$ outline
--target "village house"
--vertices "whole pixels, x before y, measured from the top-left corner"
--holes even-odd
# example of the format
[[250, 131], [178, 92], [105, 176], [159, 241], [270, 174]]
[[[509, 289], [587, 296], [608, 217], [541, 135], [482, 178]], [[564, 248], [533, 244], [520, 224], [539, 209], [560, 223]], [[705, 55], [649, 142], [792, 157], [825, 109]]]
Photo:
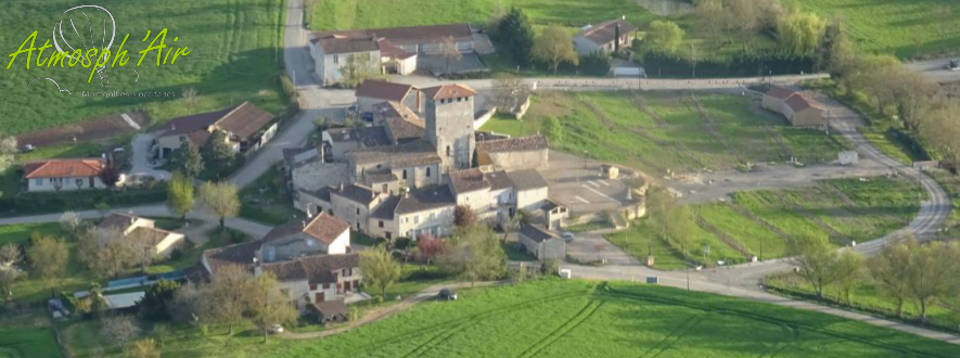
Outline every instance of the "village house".
[[535, 169], [547, 167], [549, 158], [547, 138], [539, 134], [525, 137], [503, 138], [485, 136], [477, 144], [478, 163], [482, 166], [490, 165], [503, 170]]
[[493, 46], [486, 34], [468, 24], [453, 24], [387, 28], [374, 29], [321, 31], [311, 34], [309, 46], [311, 55], [314, 60], [315, 74], [325, 87], [343, 82], [345, 70], [350, 66], [372, 73], [393, 73], [403, 75], [411, 74], [421, 67], [422, 57], [438, 57], [447, 38], [452, 38], [457, 49], [462, 53], [472, 53], [487, 54], [493, 52]]
[[636, 32], [637, 28], [627, 21], [625, 17], [621, 17], [620, 19], [608, 20], [595, 25], [587, 25], [581, 28], [580, 32], [574, 36], [573, 40], [575, 49], [580, 56], [588, 55], [596, 52], [600, 52], [608, 54], [614, 52], [619, 49], [630, 47], [633, 40], [636, 36]]
[[207, 143], [215, 131], [223, 131], [227, 136], [226, 140], [235, 153], [251, 153], [258, 150], [274, 137], [277, 131], [277, 125], [272, 115], [249, 102], [244, 102], [239, 105], [219, 111], [198, 114], [174, 119], [168, 122], [157, 132], [155, 142], [154, 155], [159, 158], [170, 158], [173, 152], [181, 148], [184, 143], [188, 141], [199, 147]]
[[525, 223], [520, 225], [518, 236], [518, 240], [529, 253], [534, 256], [540, 261], [559, 260], [564, 260], [566, 256], [566, 250], [565, 241], [552, 232], [537, 224], [527, 224]]
[[329, 317], [343, 311], [344, 299], [360, 290], [362, 275], [358, 267], [359, 255], [350, 253], [349, 224], [330, 215], [318, 215], [306, 221], [296, 220], [278, 227], [259, 240], [204, 251], [200, 264], [208, 275], [216, 275], [217, 271], [228, 265], [239, 266], [258, 276], [270, 271], [277, 279], [281, 288], [293, 304], [303, 312], [318, 311]]
[[825, 110], [820, 104], [808, 98], [800, 92], [795, 91], [781, 86], [773, 85], [764, 94], [761, 101], [761, 107], [768, 110], [781, 114], [794, 126], [801, 127], [825, 127], [828, 123], [824, 115]]
[[69, 191], [91, 189], [103, 189], [107, 188], [100, 176], [107, 170], [107, 160], [96, 158], [86, 158], [84, 159], [52, 159], [29, 162], [24, 165], [23, 172], [23, 177], [26, 182], [27, 191], [32, 192]]
[[419, 89], [415, 86], [411, 85], [378, 80], [365, 80], [356, 90], [357, 105], [359, 113], [374, 113], [374, 106], [386, 102], [394, 102], [405, 106], [417, 112], [421, 112], [421, 97]]
[[151, 248], [153, 254], [162, 257], [167, 257], [177, 248], [181, 247], [185, 242], [185, 236], [182, 234], [168, 231], [156, 228], [154, 220], [123, 213], [111, 213], [100, 221], [97, 226], [98, 234], [102, 235], [106, 235], [108, 230], [118, 230], [126, 239], [138, 241]]

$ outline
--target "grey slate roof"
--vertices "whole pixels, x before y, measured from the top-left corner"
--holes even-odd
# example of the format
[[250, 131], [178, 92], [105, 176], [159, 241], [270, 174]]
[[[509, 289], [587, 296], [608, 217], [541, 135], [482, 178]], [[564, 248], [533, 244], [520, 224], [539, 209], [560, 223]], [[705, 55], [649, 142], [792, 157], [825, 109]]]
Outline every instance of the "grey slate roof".
[[406, 214], [448, 206], [455, 206], [456, 202], [448, 187], [440, 185], [434, 185], [417, 189], [411, 189], [406, 196], [400, 198], [396, 211], [399, 214]]
[[451, 171], [449, 174], [450, 181], [456, 193], [464, 193], [487, 188], [490, 188], [490, 184], [486, 179], [484, 173], [477, 168], [473, 168], [455, 171]]
[[538, 225], [532, 224], [521, 224], [520, 230], [520, 234], [521, 234], [535, 242], [541, 242], [558, 237], [555, 234]]
[[478, 151], [493, 152], [528, 151], [546, 149], [548, 145], [547, 139], [541, 135], [534, 135], [532, 136], [503, 139], [484, 140], [476, 142]]
[[373, 201], [376, 196], [375, 192], [368, 188], [357, 184], [344, 185], [343, 189], [336, 190], [331, 192], [332, 195], [337, 195], [358, 203], [365, 205], [369, 205]]
[[347, 128], [338, 128], [326, 130], [333, 143], [354, 141], [360, 143], [365, 147], [369, 147], [388, 146], [392, 144], [383, 126], [373, 126], [371, 127]]
[[517, 190], [526, 190], [547, 187], [548, 185], [545, 179], [541, 176], [537, 170], [531, 169], [525, 169], [506, 173], [512, 183]]
[[490, 183], [491, 189], [496, 190], [508, 188], [513, 186], [513, 183], [504, 171], [497, 171], [495, 172], [485, 173], [485, 179]]
[[423, 140], [415, 140], [411, 142], [395, 146], [391, 146], [368, 148], [361, 149], [348, 152], [347, 156], [357, 164], [387, 163], [392, 168], [399, 168], [431, 164], [440, 163], [440, 158], [432, 144]]
[[371, 214], [372, 217], [381, 219], [390, 220], [394, 220], [394, 213], [400, 201], [400, 196], [392, 196], [383, 200], [379, 206], [377, 206]]

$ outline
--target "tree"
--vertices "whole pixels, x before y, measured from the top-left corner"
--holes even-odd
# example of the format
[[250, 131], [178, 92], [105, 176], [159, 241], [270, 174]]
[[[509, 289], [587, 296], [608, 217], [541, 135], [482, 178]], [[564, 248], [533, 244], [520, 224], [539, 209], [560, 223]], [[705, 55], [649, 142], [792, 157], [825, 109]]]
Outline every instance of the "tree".
[[229, 142], [229, 138], [225, 132], [220, 130], [215, 130], [204, 146], [202, 152], [203, 159], [206, 164], [207, 168], [210, 172], [215, 174], [217, 178], [222, 178], [226, 173], [236, 158], [236, 154]]
[[424, 262], [429, 265], [437, 258], [446, 253], [448, 249], [446, 243], [442, 240], [431, 235], [422, 235], [417, 241], [417, 256], [419, 261]]
[[442, 41], [440, 48], [440, 56], [444, 59], [446, 68], [446, 74], [450, 75], [450, 66], [451, 62], [461, 61], [462, 55], [459, 49], [458, 49], [456, 40], [451, 36], [445, 36]]
[[182, 221], [186, 222], [186, 216], [192, 208], [195, 201], [193, 180], [181, 173], [177, 171], [172, 174], [171, 179], [168, 184], [168, 192], [167, 205], [172, 212], [180, 216]]
[[14, 162], [15, 155], [18, 151], [18, 144], [16, 138], [12, 136], [8, 136], [0, 134], [0, 172], [2, 172], [9, 168]]
[[202, 322], [227, 324], [229, 335], [233, 335], [233, 327], [244, 319], [245, 313], [250, 311], [257, 293], [257, 279], [248, 271], [240, 266], [230, 265], [218, 269], [216, 273], [212, 276], [210, 282], [200, 290], [200, 302], [194, 302], [196, 309], [195, 314]]
[[11, 243], [0, 246], [0, 303], [13, 296], [11, 288], [13, 283], [17, 281], [23, 274], [17, 266], [22, 259], [22, 255], [17, 244]]
[[146, 244], [142, 241], [132, 237], [127, 237], [119, 228], [100, 228], [86, 232], [80, 236], [77, 251], [78, 259], [91, 271], [99, 277], [115, 277], [127, 269], [143, 262], [144, 261], [143, 252], [147, 250]]
[[209, 209], [219, 217], [219, 225], [221, 229], [225, 227], [225, 219], [229, 217], [234, 217], [238, 214], [240, 205], [236, 186], [228, 182], [220, 182], [216, 183], [206, 182], [200, 187], [200, 196], [205, 205]]
[[475, 281], [485, 279], [495, 279], [502, 276], [506, 268], [506, 257], [497, 237], [487, 226], [480, 224], [475, 224], [468, 227], [458, 228], [453, 240], [451, 249], [442, 259], [443, 266], [452, 272], [470, 280], [472, 286]]
[[514, 7], [498, 22], [496, 34], [496, 39], [501, 45], [500, 47], [513, 58], [516, 63], [522, 66], [526, 66], [530, 64], [532, 58], [531, 54], [534, 41], [534, 33], [532, 27], [526, 14], [518, 8]]
[[555, 143], [558, 143], [562, 141], [564, 132], [562, 126], [557, 118], [553, 116], [548, 116], [543, 119], [541, 123], [541, 128], [545, 136], [551, 141]]
[[864, 257], [857, 252], [850, 249], [843, 249], [840, 253], [837, 259], [836, 268], [838, 277], [834, 283], [847, 304], [851, 304], [851, 290], [860, 282], [863, 277], [864, 269]]
[[928, 116], [920, 122], [919, 131], [921, 137], [940, 155], [941, 162], [946, 166], [956, 168], [960, 168], [960, 116], [956, 115], [960, 112], [960, 104], [954, 103], [949, 103], [933, 109]]
[[380, 291], [380, 301], [385, 300], [386, 290], [399, 279], [401, 272], [400, 266], [392, 257], [385, 247], [381, 246], [374, 247], [376, 248], [365, 250], [360, 252], [359, 267], [362, 273], [365, 284]]
[[31, 264], [33, 274], [42, 279], [51, 279], [59, 277], [65, 273], [68, 260], [69, 260], [69, 248], [63, 240], [52, 236], [45, 236], [39, 235], [34, 238], [31, 246], [27, 251], [27, 256]]
[[[687, 255], [691, 245], [690, 241], [692, 228], [694, 221], [689, 209], [679, 203], [677, 199], [668, 188], [661, 186], [652, 186], [647, 190], [646, 200], [648, 219], [658, 235], [672, 244], [683, 254]], [[652, 247], [648, 252], [652, 256]]]
[[951, 285], [956, 278], [957, 271], [955, 266], [960, 257], [955, 257], [954, 253], [959, 252], [956, 241], [949, 244], [938, 241], [934, 241], [916, 248], [912, 251], [910, 263], [908, 270], [908, 291], [911, 297], [915, 299], [920, 310], [920, 323], [927, 323], [927, 310], [930, 303], [934, 298], [941, 297], [950, 292]]
[[518, 229], [520, 225], [520, 220], [519, 216], [515, 215], [512, 217], [507, 218], [501, 222], [501, 228], [504, 234], [503, 241], [505, 242], [510, 234]]
[[476, 217], [474, 212], [469, 206], [465, 205], [456, 205], [454, 213], [454, 224], [458, 227], [466, 227], [472, 225], [476, 222]]
[[182, 97], [185, 103], [187, 108], [192, 112], [196, 105], [197, 93], [196, 89], [193, 87], [187, 87], [182, 93]]
[[806, 56], [811, 55], [818, 46], [822, 38], [826, 26], [824, 21], [815, 14], [811, 12], [802, 12], [798, 10], [794, 10], [781, 18], [777, 26], [777, 37], [782, 47], [797, 56]]
[[122, 173], [122, 168], [116, 163], [111, 159], [100, 172], [99, 177], [105, 186], [110, 187], [114, 187], [118, 183]]
[[157, 342], [152, 338], [146, 338], [135, 341], [126, 348], [125, 352], [128, 357], [133, 358], [160, 358], [160, 353]]
[[144, 296], [138, 303], [139, 309], [142, 317], [153, 322], [169, 320], [171, 318], [169, 313], [168, 306], [173, 299], [176, 292], [181, 286], [178, 282], [162, 279], [146, 289]]
[[286, 294], [282, 292], [274, 275], [268, 272], [256, 278], [255, 287], [253, 292], [250, 312], [252, 321], [261, 331], [263, 335], [263, 343], [267, 343], [270, 329], [274, 324], [287, 325], [295, 323], [299, 315], [298, 310], [290, 303], [290, 299]]
[[853, 70], [854, 72], [857, 59], [856, 49], [844, 31], [844, 21], [840, 18], [834, 18], [825, 28], [824, 34], [820, 44], [816, 58], [818, 68], [825, 70], [835, 77], [845, 77]]
[[190, 141], [184, 141], [181, 145], [179, 149], [175, 151], [171, 160], [177, 169], [189, 178], [197, 178], [204, 172], [205, 168], [204, 158], [197, 146]]
[[556, 25], [552, 25], [542, 31], [540, 37], [537, 37], [532, 48], [532, 55], [535, 59], [544, 63], [555, 73], [557, 73], [559, 65], [564, 62], [569, 63], [575, 66], [579, 64], [579, 58], [577, 53], [574, 48], [572, 39], [570, 34], [562, 28]]
[[7, 269], [11, 269], [18, 263], [22, 260], [22, 256], [21, 251], [17, 244], [13, 243], [8, 243], [0, 247], [0, 270]]
[[345, 65], [341, 68], [342, 78], [342, 84], [347, 87], [355, 87], [361, 84], [364, 80], [375, 77], [380, 75], [379, 68], [379, 58], [372, 58], [369, 53], [362, 53], [358, 54], [347, 54]]
[[823, 297], [824, 288], [836, 282], [842, 275], [839, 270], [838, 259], [838, 255], [836, 251], [828, 245], [824, 239], [811, 237], [809, 238], [801, 239], [791, 242], [791, 251], [796, 255], [792, 261], [797, 266], [799, 275], [805, 280], [812, 285], [819, 300]]
[[917, 244], [915, 237], [911, 234], [897, 238], [894, 242], [885, 246], [878, 255], [871, 258], [868, 266], [872, 277], [878, 283], [882, 293], [895, 301], [897, 306], [896, 313], [898, 318], [902, 317], [904, 301], [908, 298], [908, 286], [910, 278], [910, 268], [912, 251], [916, 248]]
[[81, 227], [81, 221], [79, 217], [75, 212], [71, 211], [66, 211], [60, 216], [59, 221], [60, 227], [66, 232], [72, 235], [77, 235], [80, 227]]
[[725, 37], [725, 31], [730, 25], [734, 23], [732, 12], [725, 8], [721, 0], [701, 0], [696, 5], [695, 10], [696, 18], [701, 32], [708, 38], [719, 46], [724, 42], [720, 40]]
[[[612, 59], [608, 54], [598, 51], [583, 56], [579, 61], [580, 63], [580, 70], [585, 74], [595, 76], [604, 76], [608, 74], [610, 70]], [[639, 49], [643, 46], [635, 46]]]
[[648, 52], [659, 52], [667, 54], [676, 54], [685, 37], [685, 31], [679, 27], [676, 23], [670, 21], [660, 20], [656, 20], [651, 23], [645, 39], [643, 43], [642, 49]]
[[522, 79], [506, 73], [502, 73], [495, 76], [493, 82], [493, 96], [492, 100], [499, 112], [512, 112], [528, 99], [532, 92], [531, 87], [527, 84]]
[[109, 315], [100, 319], [100, 333], [106, 340], [124, 345], [131, 340], [140, 334], [141, 330], [132, 316], [128, 315]]

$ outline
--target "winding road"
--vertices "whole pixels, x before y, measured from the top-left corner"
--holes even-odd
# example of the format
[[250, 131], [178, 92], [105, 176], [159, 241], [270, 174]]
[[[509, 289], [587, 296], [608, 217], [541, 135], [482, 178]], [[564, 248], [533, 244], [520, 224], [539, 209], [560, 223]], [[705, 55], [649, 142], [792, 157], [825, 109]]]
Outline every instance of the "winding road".
[[[763, 301], [832, 314], [959, 344], [960, 337], [874, 317], [780, 297], [763, 291], [759, 284], [761, 278], [769, 273], [789, 269], [791, 265], [786, 258], [709, 270], [695, 273], [657, 271], [638, 265], [610, 265], [597, 267], [574, 265], [562, 266], [572, 270], [574, 277], [607, 280], [613, 279], [642, 281], [648, 276], [660, 276], [661, 284]], [[353, 91], [321, 88], [311, 76], [312, 64], [306, 45], [307, 33], [302, 24], [303, 0], [288, 0], [284, 43], [284, 60], [288, 74], [294, 79], [302, 111], [269, 143], [242, 168], [229, 178], [240, 187], [249, 185], [281, 159], [282, 148], [302, 146], [315, 130], [314, 120], [320, 116], [333, 117], [355, 101]], [[935, 181], [922, 173], [884, 155], [871, 145], [856, 129], [863, 123], [858, 114], [835, 102], [824, 100], [833, 118], [833, 126], [851, 141], [861, 156], [875, 160], [904, 175], [916, 177], [928, 194], [928, 199], [922, 202], [918, 215], [904, 230], [914, 232], [922, 241], [932, 238], [950, 211], [949, 197]], [[617, 90], [632, 89], [655, 90], [699, 90], [739, 88], [747, 84], [771, 81], [788, 84], [825, 75], [815, 74], [802, 76], [783, 76], [729, 79], [680, 79], [574, 78], [538, 78], [525, 80], [537, 84], [538, 89], [563, 90]], [[228, 219], [226, 225], [257, 237], [263, 236], [271, 227], [243, 219]], [[162, 203], [115, 209], [145, 216], [173, 216]], [[0, 224], [52, 222], [59, 220], [60, 214], [48, 214], [0, 219]], [[856, 246], [856, 250], [869, 254], [876, 251], [898, 233], [894, 233], [882, 238]], [[189, 217], [207, 221], [205, 226], [190, 229], [199, 234], [216, 222], [216, 218], [200, 209], [191, 213]], [[423, 77], [410, 77], [403, 80], [423, 86], [433, 85], [445, 82]], [[489, 89], [492, 85], [492, 80], [469, 80], [464, 82], [480, 90]], [[77, 212], [83, 219], [100, 217], [100, 212], [89, 210]], [[198, 235], [190, 235], [194, 240], [204, 240]]]

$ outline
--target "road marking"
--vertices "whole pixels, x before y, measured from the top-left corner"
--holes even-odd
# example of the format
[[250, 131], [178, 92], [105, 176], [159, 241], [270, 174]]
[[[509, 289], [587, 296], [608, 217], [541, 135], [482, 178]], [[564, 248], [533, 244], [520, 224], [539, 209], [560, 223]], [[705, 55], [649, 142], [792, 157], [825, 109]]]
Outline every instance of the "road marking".
[[579, 196], [574, 196], [574, 200], [575, 199], [584, 203], [588, 204], [591, 203], [587, 200]]
[[610, 200], [610, 201], [619, 202], [619, 201], [597, 190], [590, 187], [586, 187], [584, 188], [595, 193], [601, 196]]
[[592, 181], [586, 181], [585, 184], [589, 186], [591, 186], [595, 188], [599, 188], [599, 185], [596, 183]]
[[594, 181], [596, 182], [603, 185], [608, 187], [612, 185], [605, 180], [598, 180]]
[[122, 118], [128, 125], [136, 130], [140, 130], [142, 128], [126, 113], [122, 113], [121, 116]]

